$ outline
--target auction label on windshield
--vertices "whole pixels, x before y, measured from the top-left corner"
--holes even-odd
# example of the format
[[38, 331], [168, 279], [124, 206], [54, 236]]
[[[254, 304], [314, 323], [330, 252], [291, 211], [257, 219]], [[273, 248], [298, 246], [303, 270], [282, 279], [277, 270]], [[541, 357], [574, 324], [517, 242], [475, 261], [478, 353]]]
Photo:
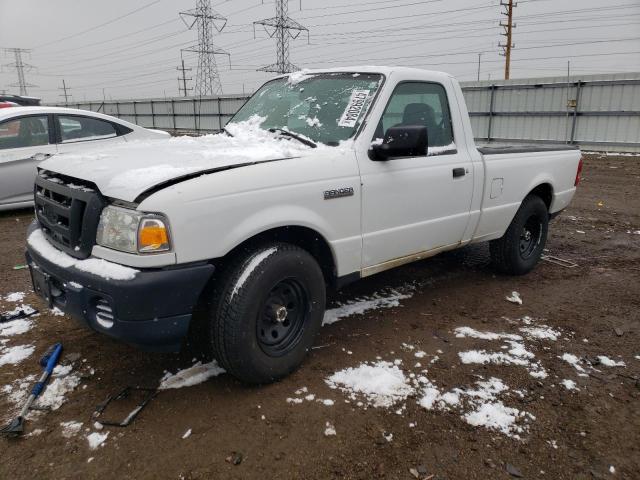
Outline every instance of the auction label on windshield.
[[353, 90], [349, 101], [338, 123], [339, 126], [344, 127], [354, 127], [364, 108], [365, 102], [371, 90], [354, 89], [356, 90]]

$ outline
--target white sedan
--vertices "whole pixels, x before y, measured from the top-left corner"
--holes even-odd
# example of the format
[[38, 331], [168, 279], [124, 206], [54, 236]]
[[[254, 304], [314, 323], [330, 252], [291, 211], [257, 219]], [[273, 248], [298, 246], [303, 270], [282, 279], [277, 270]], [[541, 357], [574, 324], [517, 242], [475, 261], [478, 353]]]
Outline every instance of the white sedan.
[[82, 149], [93, 149], [139, 139], [148, 140], [169, 138], [169, 133], [147, 129], [111, 116], [93, 112], [67, 108], [31, 106], [0, 109], [0, 211], [31, 206], [33, 202], [33, 187], [37, 164], [52, 155], [70, 152], [76, 152]]

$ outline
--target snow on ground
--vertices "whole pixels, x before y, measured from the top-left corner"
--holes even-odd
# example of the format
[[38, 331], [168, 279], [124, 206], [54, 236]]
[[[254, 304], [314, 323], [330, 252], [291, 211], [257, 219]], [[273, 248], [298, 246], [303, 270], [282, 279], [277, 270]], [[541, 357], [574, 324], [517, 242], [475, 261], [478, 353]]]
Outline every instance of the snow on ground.
[[33, 314], [36, 310], [32, 307], [30, 305], [22, 304], [21, 305], [9, 311], [3, 312], [5, 315], [12, 316], [19, 314], [20, 312], [24, 312], [27, 315]]
[[535, 355], [531, 352], [527, 350], [523, 343], [511, 340], [506, 340], [507, 346], [505, 346], [506, 352], [488, 352], [485, 350], [471, 350], [458, 352], [458, 356], [463, 364], [480, 364], [513, 365], [526, 367], [530, 375], [536, 378], [546, 378], [547, 374], [545, 370], [540, 363], [534, 361]]
[[61, 422], [60, 425], [62, 428], [62, 436], [66, 438], [70, 438], [78, 434], [83, 426], [83, 422], [73, 421], [68, 421], [66, 422]]
[[205, 364], [198, 362], [191, 367], [177, 372], [174, 374], [167, 373], [161, 380], [159, 390], [174, 389], [196, 385], [204, 382], [210, 378], [217, 376], [225, 372], [225, 370], [219, 366], [215, 360]]
[[459, 327], [454, 330], [456, 337], [461, 338], [468, 337], [486, 340], [494, 340], [507, 339], [516, 341], [523, 339], [520, 335], [504, 333], [485, 332], [481, 332], [470, 327]]
[[601, 365], [603, 365], [609, 367], [621, 366], [622, 367], [626, 366], [625, 362], [621, 361], [617, 362], [603, 355], [601, 355], [597, 357]]
[[182, 439], [185, 439], [192, 435], [192, 429], [190, 428], [182, 435]]
[[12, 302], [21, 302], [24, 300], [25, 294], [24, 292], [14, 292], [5, 296], [5, 301]]
[[54, 410], [58, 409], [66, 402], [66, 396], [76, 388], [80, 383], [80, 379], [79, 375], [66, 373], [68, 374], [50, 380], [47, 386], [43, 392], [38, 398], [36, 402], [38, 407], [47, 408]]
[[518, 292], [516, 291], [512, 291], [511, 296], [507, 296], [505, 297], [507, 301], [520, 305], [523, 303], [521, 298]]
[[332, 324], [349, 316], [357, 314], [362, 314], [368, 311], [384, 308], [392, 308], [400, 305], [400, 300], [411, 298], [413, 293], [410, 287], [406, 286], [398, 289], [392, 289], [387, 292], [376, 292], [371, 296], [365, 297], [361, 297], [343, 304], [335, 308], [326, 310], [323, 321], [323, 326]]
[[325, 426], [324, 435], [327, 436], [334, 436], [336, 435], [336, 431], [334, 426], [330, 422], [326, 422]]
[[563, 379], [561, 383], [567, 390], [579, 390], [579, 389], [576, 385], [575, 381], [568, 379]]
[[329, 377], [325, 381], [330, 388], [339, 389], [348, 394], [352, 400], [356, 400], [360, 397], [364, 397], [369, 405], [376, 407], [389, 407], [405, 399], [415, 391], [403, 372], [398, 366], [386, 361], [379, 361], [371, 364], [364, 363], [356, 367], [350, 367], [335, 373]]
[[576, 355], [568, 353], [564, 353], [560, 358], [571, 365], [582, 375], [586, 375], [586, 372], [584, 368], [580, 365], [581, 361]]
[[21, 362], [32, 355], [35, 349], [35, 347], [31, 345], [18, 345], [11, 347], [4, 347], [0, 348], [0, 366], [11, 364], [17, 364]]
[[535, 339], [556, 341], [561, 335], [560, 331], [555, 330], [550, 327], [546, 325], [539, 325], [541, 326], [529, 327], [522, 327], [518, 330], [523, 333], [530, 339]]
[[104, 445], [104, 443], [107, 439], [109, 435], [109, 432], [102, 433], [94, 432], [86, 436], [90, 450], [94, 450], [100, 446]]
[[73, 267], [77, 269], [106, 279], [121, 280], [130, 280], [134, 278], [138, 270], [96, 258], [91, 258], [83, 260], [79, 260], [72, 257], [52, 246], [46, 238], [41, 229], [35, 229], [29, 236], [27, 240], [30, 246], [46, 259], [51, 262], [64, 268], [68, 268]]
[[18, 319], [5, 323], [0, 323], [0, 336], [6, 337], [8, 336], [19, 335], [28, 332], [33, 326], [33, 322], [29, 320], [25, 319]]

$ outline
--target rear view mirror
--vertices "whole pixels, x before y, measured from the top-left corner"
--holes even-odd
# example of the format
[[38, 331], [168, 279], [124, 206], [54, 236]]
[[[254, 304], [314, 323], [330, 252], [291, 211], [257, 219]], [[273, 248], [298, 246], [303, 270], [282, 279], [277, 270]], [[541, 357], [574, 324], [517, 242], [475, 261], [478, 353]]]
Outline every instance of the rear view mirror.
[[426, 126], [418, 125], [408, 125], [404, 126], [390, 127], [386, 132], [385, 137], [382, 143], [373, 145], [369, 151], [369, 157], [375, 161], [384, 161], [398, 157], [427, 156], [428, 136]]

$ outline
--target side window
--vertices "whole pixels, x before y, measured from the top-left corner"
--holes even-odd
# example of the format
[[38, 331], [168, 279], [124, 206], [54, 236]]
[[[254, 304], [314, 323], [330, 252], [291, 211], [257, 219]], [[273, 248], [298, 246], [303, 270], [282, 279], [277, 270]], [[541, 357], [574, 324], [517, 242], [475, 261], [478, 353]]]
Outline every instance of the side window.
[[41, 116], [31, 116], [10, 120], [0, 123], [0, 149], [19, 148], [47, 145], [49, 142], [49, 132], [47, 115]]
[[73, 142], [105, 139], [117, 136], [117, 132], [113, 124], [107, 121], [88, 117], [76, 116], [70, 116], [58, 115], [58, 120], [62, 143], [69, 143]]
[[400, 84], [396, 87], [376, 129], [374, 140], [384, 138], [387, 130], [392, 126], [423, 125], [427, 127], [429, 147], [442, 146], [447, 146], [454, 143], [450, 112], [446, 94], [444, 87], [438, 83], [415, 82], [406, 82]]

